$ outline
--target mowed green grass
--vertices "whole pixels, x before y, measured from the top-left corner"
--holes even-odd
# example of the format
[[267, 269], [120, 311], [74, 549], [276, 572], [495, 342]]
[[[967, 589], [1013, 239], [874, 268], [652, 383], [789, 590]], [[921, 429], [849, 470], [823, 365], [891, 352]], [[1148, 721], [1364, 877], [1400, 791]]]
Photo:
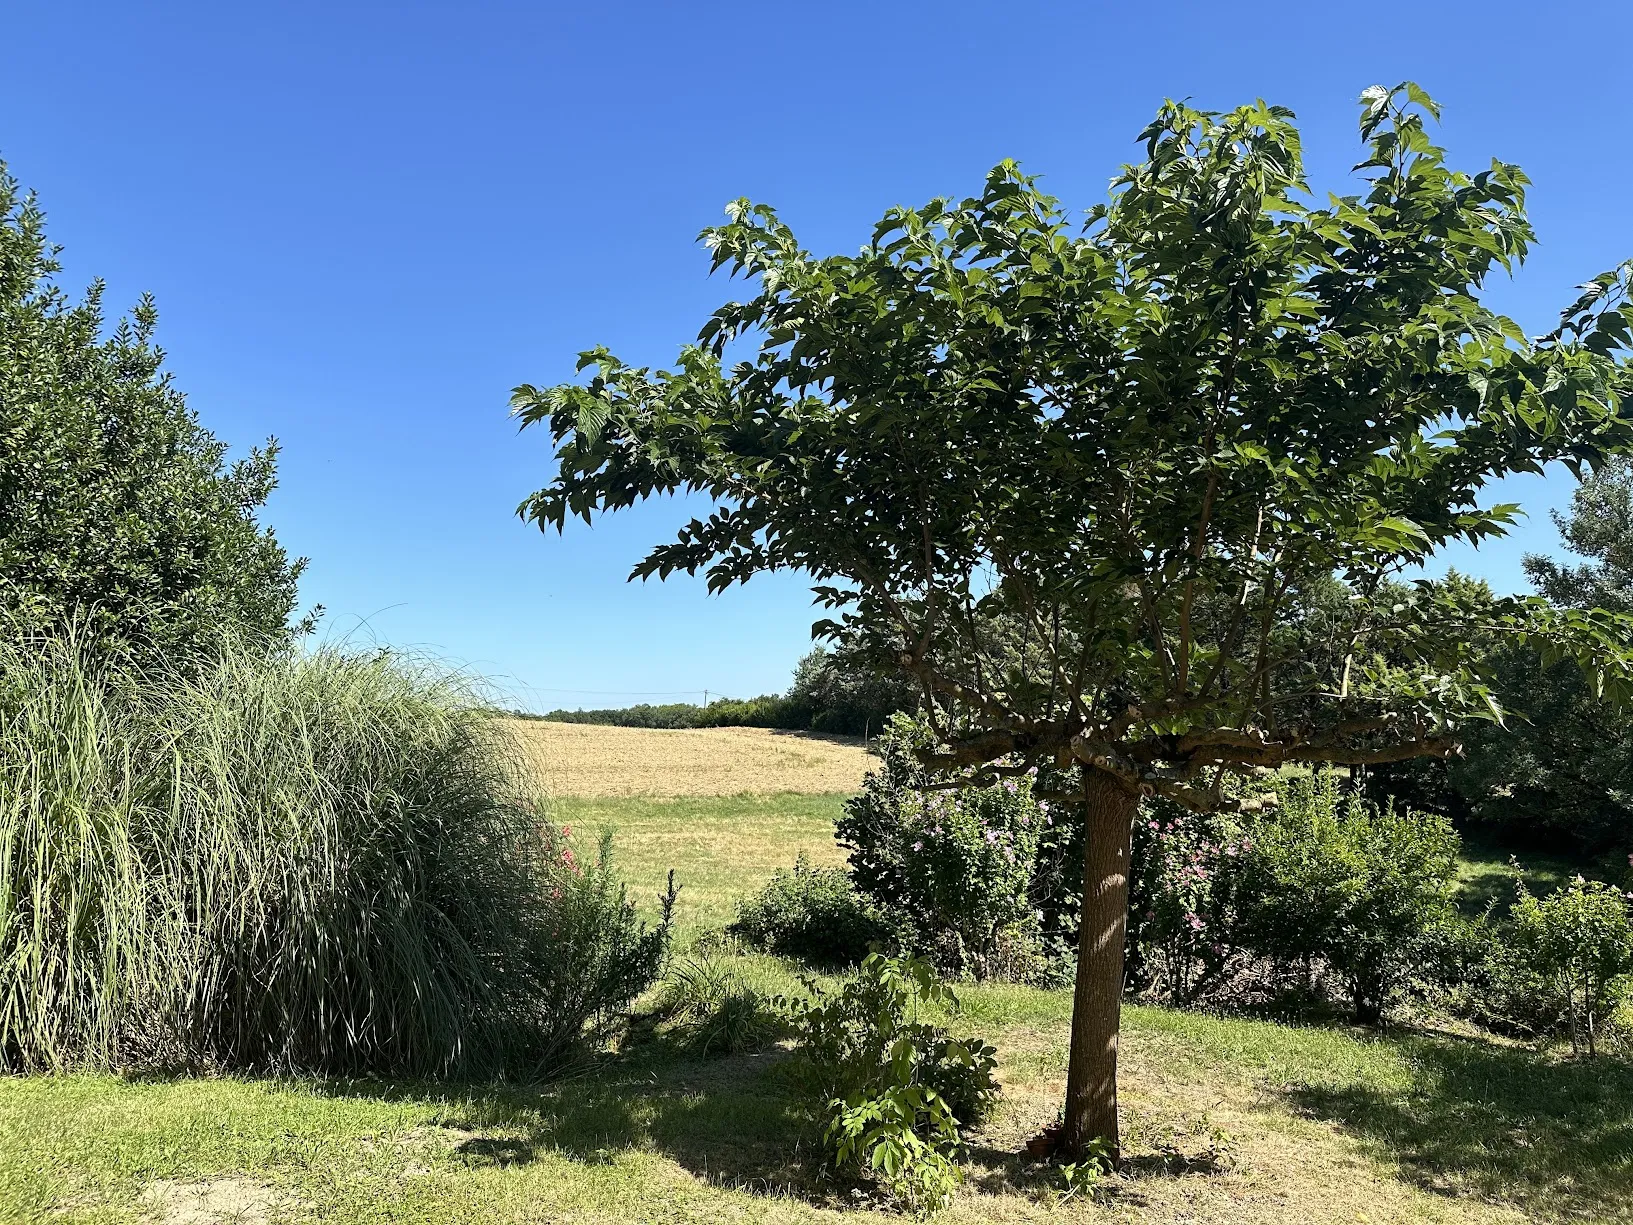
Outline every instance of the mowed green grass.
[[677, 936], [683, 945], [701, 931], [723, 927], [734, 919], [738, 901], [763, 886], [777, 868], [790, 866], [801, 852], [817, 864], [842, 864], [845, 855], [834, 839], [834, 823], [841, 814], [845, 796], [778, 794], [664, 799], [557, 799], [555, 810], [558, 819], [571, 826], [580, 845], [590, 845], [602, 830], [613, 832], [616, 865], [630, 887], [630, 896], [646, 914], [656, 914], [656, 901], [665, 891], [669, 870], [674, 869], [680, 892], [675, 914]]
[[[451, 1223], [879, 1220], [876, 1210], [821, 1178], [814, 1127], [793, 1089], [786, 1051], [698, 1061], [644, 1019], [618, 1051], [553, 1085], [469, 1086], [220, 1079], [130, 1080], [101, 1076], [0, 1079], [0, 1221], [57, 1222], [398, 1222]], [[996, 1118], [970, 1138], [968, 1180], [945, 1222], [1091, 1221], [1205, 1225], [1230, 1223], [1628, 1221], [1633, 1200], [1633, 1064], [1615, 1057], [1579, 1063], [1512, 1045], [1453, 1035], [1295, 1027], [1137, 1006], [1125, 1010], [1122, 1097], [1130, 1162], [1099, 1202], [1050, 1203], [1058, 1173], [1022, 1157], [1025, 1139], [1053, 1119], [1064, 1084], [1069, 993], [971, 985], [953, 1027], [985, 1035], [999, 1047], [1004, 1097]], [[615, 827], [618, 859], [643, 910], [651, 907], [671, 866], [682, 884], [681, 943], [732, 918], [736, 900], [802, 851], [837, 862], [831, 827], [841, 801], [830, 795], [561, 802], [561, 814], [584, 837]], [[797, 966], [745, 954], [740, 968], [766, 991], [798, 989]]]

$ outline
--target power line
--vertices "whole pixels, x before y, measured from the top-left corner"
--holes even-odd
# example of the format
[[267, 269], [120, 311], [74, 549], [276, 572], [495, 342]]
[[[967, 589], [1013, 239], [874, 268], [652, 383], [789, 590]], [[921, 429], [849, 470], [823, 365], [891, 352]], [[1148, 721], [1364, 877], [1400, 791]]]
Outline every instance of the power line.
[[706, 694], [717, 691], [704, 689], [681, 691], [619, 691], [592, 689], [577, 689], [545, 688], [525, 686], [531, 692], [599, 695], [606, 696], [681, 696], [691, 694]]

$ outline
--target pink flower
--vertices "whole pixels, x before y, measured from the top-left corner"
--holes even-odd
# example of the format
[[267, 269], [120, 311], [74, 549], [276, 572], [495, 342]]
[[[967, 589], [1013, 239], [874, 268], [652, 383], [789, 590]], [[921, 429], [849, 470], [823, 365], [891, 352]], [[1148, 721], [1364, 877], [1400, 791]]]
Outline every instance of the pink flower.
[[571, 825], [564, 825], [561, 832], [563, 837], [570, 837], [572, 833], [572, 829]]
[[918, 841], [914, 843], [912, 848], [915, 852], [922, 851], [923, 847], [923, 841]]
[[985, 837], [989, 845], [994, 845], [999, 841], [999, 832], [988, 830]]
[[1151, 820], [1147, 822], [1150, 830], [1155, 832], [1160, 830], [1160, 824], [1155, 820]]
[[1200, 931], [1204, 925], [1201, 919], [1196, 914], [1191, 914], [1186, 916], [1188, 925], [1195, 931]]

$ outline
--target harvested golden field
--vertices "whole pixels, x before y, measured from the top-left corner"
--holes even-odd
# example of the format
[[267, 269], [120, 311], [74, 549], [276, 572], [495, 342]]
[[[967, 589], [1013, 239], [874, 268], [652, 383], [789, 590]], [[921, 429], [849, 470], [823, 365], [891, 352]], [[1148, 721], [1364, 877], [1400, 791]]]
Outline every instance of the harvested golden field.
[[545, 785], [556, 796], [587, 798], [671, 798], [701, 796], [850, 793], [856, 791], [875, 758], [854, 739], [756, 728], [726, 728], [691, 730], [655, 730], [529, 720], [510, 720]]

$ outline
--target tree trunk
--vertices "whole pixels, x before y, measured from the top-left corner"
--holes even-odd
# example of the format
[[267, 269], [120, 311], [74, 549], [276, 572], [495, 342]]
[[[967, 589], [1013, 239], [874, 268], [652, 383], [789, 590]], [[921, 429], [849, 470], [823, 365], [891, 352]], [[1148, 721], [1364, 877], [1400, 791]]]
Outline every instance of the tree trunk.
[[1128, 888], [1133, 822], [1140, 800], [1111, 775], [1085, 766], [1081, 768], [1085, 802], [1084, 887], [1072, 1022], [1064, 1123], [1059, 1146], [1067, 1155], [1079, 1156], [1090, 1141], [1099, 1138], [1107, 1142], [1114, 1162], [1120, 1157], [1116, 1084], [1118, 1043], [1128, 909]]

